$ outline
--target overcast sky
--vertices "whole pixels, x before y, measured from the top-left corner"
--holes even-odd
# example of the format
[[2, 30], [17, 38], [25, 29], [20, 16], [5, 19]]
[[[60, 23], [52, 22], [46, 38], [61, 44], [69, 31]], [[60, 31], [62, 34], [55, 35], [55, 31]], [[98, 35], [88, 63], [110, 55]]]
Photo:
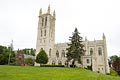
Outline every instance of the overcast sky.
[[38, 16], [40, 8], [42, 8], [43, 13], [47, 11], [48, 6], [50, 3], [51, 10], [51, 14], [55, 9], [56, 13], [56, 39], [56, 43], [59, 43], [68, 42], [69, 36], [71, 36], [76, 26], [84, 39], [86, 36], [90, 41], [95, 39], [97, 40], [102, 39], [103, 32], [105, 35], [107, 40], [107, 44], [108, 54], [110, 56], [115, 54], [118, 55], [120, 54], [120, 7], [120, 0], [0, 0], [0, 45], [8, 46], [11, 42], [12, 39], [13, 41], [14, 48], [16, 51], [19, 47], [19, 49], [28, 48], [36, 48], [37, 31], [38, 23]]

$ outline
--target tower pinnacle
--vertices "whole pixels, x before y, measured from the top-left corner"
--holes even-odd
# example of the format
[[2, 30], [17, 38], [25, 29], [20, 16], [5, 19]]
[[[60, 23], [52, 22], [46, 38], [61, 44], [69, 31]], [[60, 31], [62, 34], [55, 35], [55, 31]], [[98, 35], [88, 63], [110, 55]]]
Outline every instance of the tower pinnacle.
[[85, 41], [87, 41], [87, 37], [85, 37]]
[[50, 14], [50, 5], [48, 5], [48, 14]]
[[42, 9], [40, 9], [39, 16], [43, 15], [42, 14]]
[[106, 38], [103, 32], [103, 39], [105, 39]]
[[54, 9], [53, 15], [54, 19], [56, 16], [55, 11]]

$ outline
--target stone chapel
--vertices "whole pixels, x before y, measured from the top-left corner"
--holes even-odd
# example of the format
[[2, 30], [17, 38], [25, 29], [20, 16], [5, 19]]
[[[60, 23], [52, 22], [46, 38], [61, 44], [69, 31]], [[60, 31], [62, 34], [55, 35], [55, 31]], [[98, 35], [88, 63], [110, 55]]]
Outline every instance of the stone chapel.
[[[38, 30], [37, 34], [36, 51], [36, 55], [40, 52], [41, 48], [44, 49], [47, 54], [49, 58], [48, 64], [53, 64], [57, 65], [60, 64], [65, 65], [67, 59], [66, 56], [66, 51], [67, 53], [66, 48], [68, 47], [67, 43], [55, 43], [55, 25], [56, 15], [55, 10], [52, 15], [50, 11], [50, 6], [48, 6], [48, 9], [46, 13], [42, 13], [42, 9], [41, 8], [39, 13]], [[86, 67], [92, 65], [92, 70], [98, 72], [99, 70], [99, 72], [104, 74], [109, 73], [109, 67], [108, 62], [107, 53], [106, 38], [104, 34], [103, 35], [101, 40], [88, 41], [90, 40], [85, 39], [83, 42], [84, 46], [85, 44], [85, 49], [86, 51], [84, 56], [82, 56], [83, 67]], [[35, 63], [35, 66], [37, 66], [40, 64]]]

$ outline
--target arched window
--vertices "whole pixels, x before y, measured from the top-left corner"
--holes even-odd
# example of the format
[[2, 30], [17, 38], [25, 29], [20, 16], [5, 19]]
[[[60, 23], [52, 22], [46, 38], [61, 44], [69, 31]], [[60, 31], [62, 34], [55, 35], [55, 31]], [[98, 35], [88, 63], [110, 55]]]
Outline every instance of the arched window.
[[62, 65], [62, 62], [60, 61], [58, 61], [58, 65]]
[[59, 56], [59, 51], [57, 49], [56, 53], [57, 59]]
[[45, 44], [45, 40], [44, 38], [44, 42]]
[[44, 36], [46, 36], [46, 28], [44, 31]]
[[45, 27], [47, 24], [47, 16], [45, 19]]
[[42, 36], [42, 29], [41, 31], [41, 38]]
[[62, 50], [62, 54], [61, 57], [65, 57], [65, 52], [66, 51]]
[[101, 69], [104, 70], [104, 68]]
[[90, 55], [93, 55], [93, 48], [90, 48]]
[[55, 65], [55, 61], [53, 59], [52, 64], [53, 65]]
[[42, 18], [42, 25], [43, 27], [44, 19], [44, 18]]
[[88, 63], [90, 63], [90, 60], [88, 59], [85, 61]]
[[51, 47], [49, 50], [49, 55], [51, 58]]
[[100, 46], [98, 49], [98, 54], [101, 55], [102, 55], [102, 50]]

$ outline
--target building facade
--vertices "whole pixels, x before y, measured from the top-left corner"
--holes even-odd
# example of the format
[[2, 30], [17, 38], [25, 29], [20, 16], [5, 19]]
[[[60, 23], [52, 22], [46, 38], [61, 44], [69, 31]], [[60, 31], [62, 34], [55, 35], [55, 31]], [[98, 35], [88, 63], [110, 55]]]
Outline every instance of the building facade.
[[[23, 50], [19, 50], [17, 51], [16, 51], [15, 55], [16, 65], [23, 66], [33, 66], [35, 62], [35, 56], [26, 54], [24, 54]], [[28, 63], [25, 61], [29, 58], [33, 59], [32, 60], [32, 63]]]
[[[49, 58], [48, 64], [56, 64], [56, 65], [60, 64], [65, 65], [67, 59], [66, 56], [66, 51], [67, 53], [66, 48], [68, 47], [67, 43], [59, 43], [55, 44], [55, 23], [56, 17], [55, 10], [52, 15], [50, 12], [50, 6], [48, 6], [48, 8], [47, 12], [43, 14], [42, 11], [42, 10], [41, 8], [39, 13], [38, 30], [37, 35], [36, 52], [36, 56], [40, 51], [42, 47], [46, 52]], [[83, 41], [84, 46], [85, 44], [85, 49], [86, 51], [84, 56], [82, 56], [83, 67], [91, 66], [92, 64], [92, 70], [98, 72], [98, 71], [105, 74], [105, 73], [109, 73], [109, 68], [107, 58], [108, 60], [107, 56], [106, 39], [105, 35], [103, 33], [103, 37], [102, 40], [98, 40], [90, 41], [86, 39], [84, 40], [86, 41]], [[39, 64], [35, 63], [35, 67], [36, 66]]]

